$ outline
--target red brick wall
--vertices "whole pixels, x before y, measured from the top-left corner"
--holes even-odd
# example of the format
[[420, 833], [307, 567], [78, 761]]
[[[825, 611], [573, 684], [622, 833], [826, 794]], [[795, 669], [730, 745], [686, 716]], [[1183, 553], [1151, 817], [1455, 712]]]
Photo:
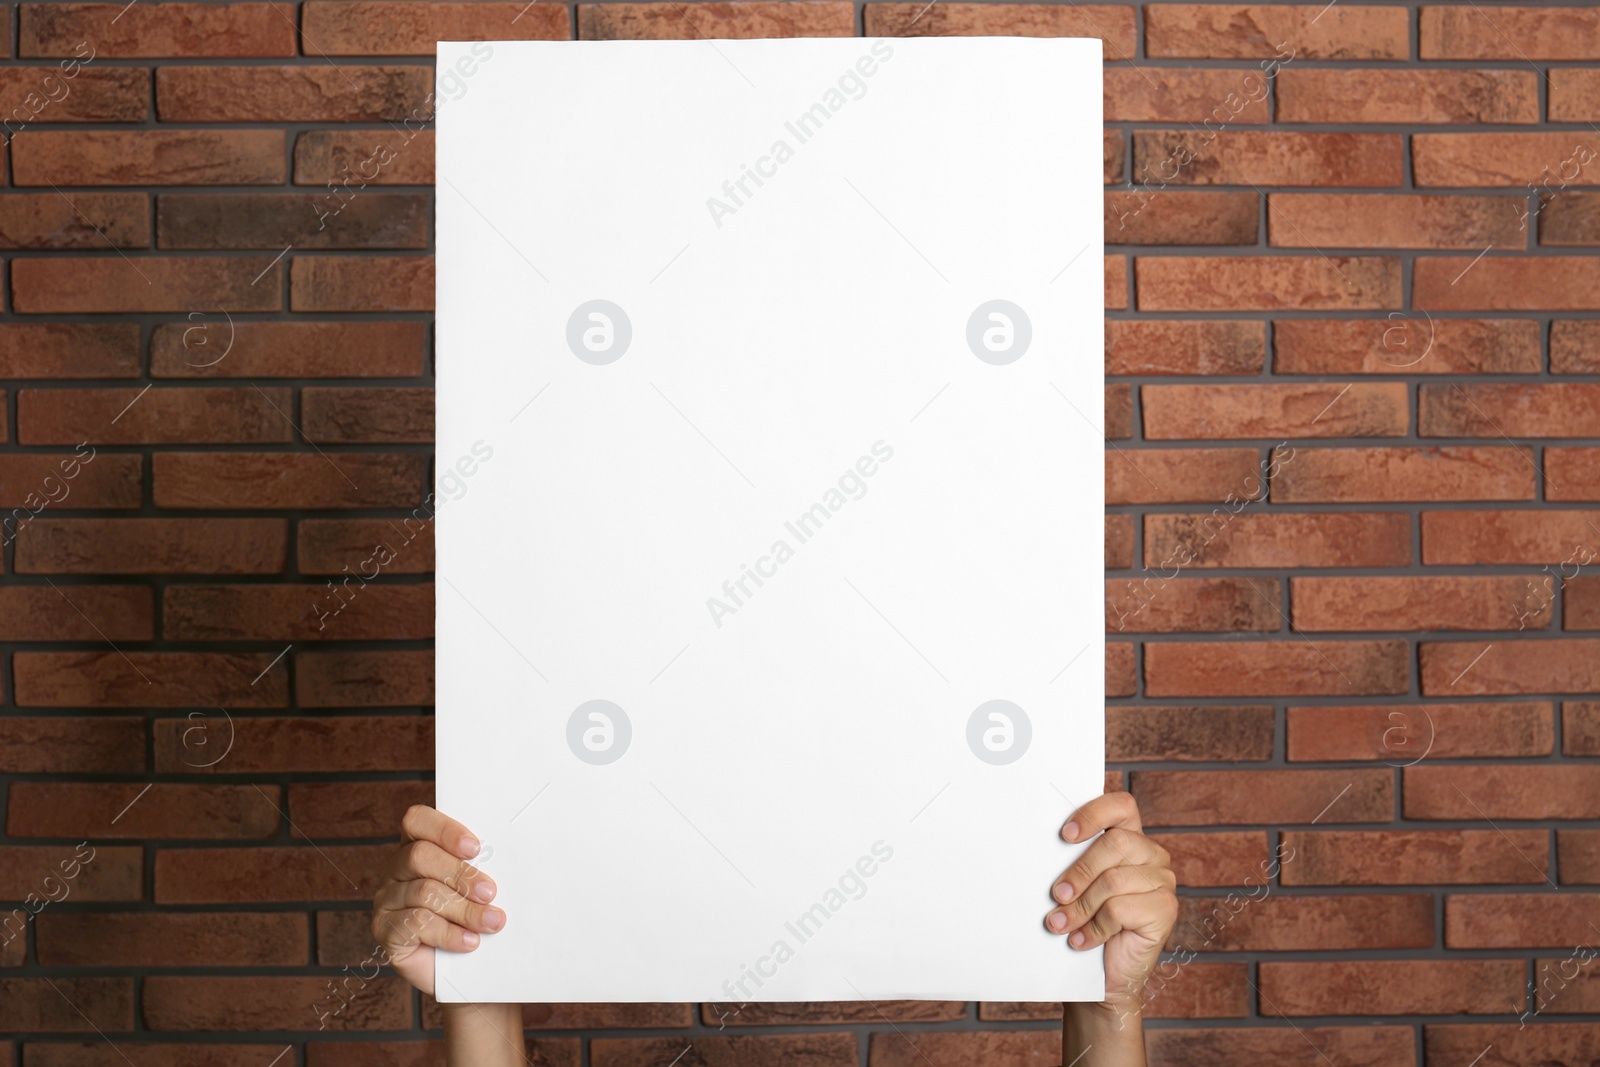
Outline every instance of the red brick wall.
[[[1600, 1055], [1600, 892], [1600, 701], [1600, 513], [1600, 24], [1597, 7], [1116, 4], [815, 3], [530, 5], [514, 2], [116, 3], [7, 6], [0, 102], [9, 117], [1, 215], [0, 516], [38, 514], [6, 529], [0, 728], [0, 897], [28, 918], [0, 951], [1, 1065], [418, 1064], [440, 1061], [438, 1010], [390, 976], [372, 978], [365, 903], [404, 806], [431, 798], [431, 538], [417, 538], [334, 618], [326, 581], [366, 561], [425, 500], [431, 459], [432, 139], [424, 124], [436, 38], [955, 33], [1093, 34], [1105, 40], [1108, 757], [1175, 858], [1186, 897], [1170, 963], [1149, 994], [1151, 1059], [1159, 1065], [1592, 1064]], [[541, 1006], [526, 1011], [538, 1063], [605, 1067], [683, 1064], [908, 1067], [1055, 1062], [1054, 1012], [1043, 1005], [900, 1004], [749, 1007], [722, 1028], [709, 1005]]]

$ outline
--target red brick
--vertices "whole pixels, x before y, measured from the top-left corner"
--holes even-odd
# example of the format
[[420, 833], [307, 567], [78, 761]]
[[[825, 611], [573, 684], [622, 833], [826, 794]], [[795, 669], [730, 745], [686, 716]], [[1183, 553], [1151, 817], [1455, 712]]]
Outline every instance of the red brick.
[[1600, 260], [1587, 256], [1542, 256], [1535, 258], [1489, 255], [1474, 264], [1471, 257], [1428, 257], [1416, 261], [1413, 282], [1413, 301], [1419, 305], [1441, 310], [1600, 310]]
[[18, 573], [69, 574], [236, 574], [279, 573], [284, 569], [287, 553], [287, 521], [276, 519], [54, 519], [44, 516], [33, 521], [16, 540], [15, 568]]
[[1256, 1026], [1246, 1029], [1164, 1029], [1148, 1031], [1146, 1039], [1149, 1067], [1235, 1067], [1242, 1063], [1261, 1062], [1292, 1063], [1311, 1050], [1328, 1059], [1344, 1067], [1388, 1067], [1414, 1064], [1416, 1055], [1412, 1027], [1363, 1025], [1344, 1028], [1323, 1028]]
[[129, 7], [114, 3], [68, 3], [22, 3], [17, 54], [27, 57], [64, 57], [76, 55], [81, 41], [92, 42], [95, 58], [284, 57], [296, 55], [296, 35], [292, 16], [275, 3], [164, 3]]
[[128, 977], [12, 977], [0, 978], [0, 1032], [87, 1032], [114, 1033], [134, 1030], [134, 981]]
[[1386, 257], [1314, 256], [1244, 256], [1138, 257], [1135, 266], [1138, 307], [1141, 311], [1319, 310], [1332, 309], [1349, 310], [1399, 308], [1402, 298], [1399, 259]]
[[191, 317], [188, 322], [158, 324], [151, 338], [151, 372], [154, 377], [182, 378], [193, 377], [306, 378], [339, 377], [415, 377], [423, 372], [428, 349], [426, 323], [414, 322], [250, 322], [247, 329], [215, 314]]
[[1130, 579], [1107, 580], [1105, 618], [1108, 632], [1204, 632], [1271, 631], [1279, 629], [1281, 593], [1279, 581], [1271, 578], [1211, 578], [1167, 579], [1157, 575], [1143, 575]]
[[0, 589], [0, 641], [15, 642], [57, 641], [104, 642], [151, 640], [154, 636], [152, 590], [130, 586], [43, 585], [13, 586]]
[[1544, 450], [1544, 473], [1546, 485], [1546, 499], [1554, 501], [1565, 500], [1583, 501], [1600, 499], [1600, 450], [1578, 447], [1549, 447]]
[[8, 136], [34, 123], [90, 122], [95, 123], [142, 122], [148, 118], [150, 77], [146, 70], [130, 67], [91, 67], [84, 63], [75, 63], [76, 73], [67, 78], [64, 68], [16, 66], [0, 70], [0, 114], [6, 115], [5, 130]]
[[167, 508], [245, 508], [334, 509], [416, 506], [425, 494], [426, 457], [418, 455], [376, 455], [340, 453], [336, 459], [312, 453], [184, 453], [156, 453], [153, 465], [155, 504]]
[[1409, 517], [1400, 513], [1230, 514], [1230, 509], [1220, 509], [1207, 515], [1150, 515], [1145, 517], [1145, 564], [1162, 570], [1187, 559], [1187, 567], [1368, 567], [1403, 566], [1411, 562]]
[[1550, 122], [1591, 122], [1600, 117], [1600, 104], [1596, 103], [1600, 89], [1600, 73], [1591, 68], [1555, 68], [1549, 71], [1550, 89], [1548, 109]]
[[342, 911], [318, 911], [316, 918], [317, 950], [317, 965], [324, 967], [339, 967], [347, 965], [351, 967], [370, 966], [378, 948], [371, 933], [371, 915], [364, 911]]
[[99, 706], [172, 707], [214, 706], [245, 707], [282, 707], [287, 696], [287, 674], [281, 662], [273, 665], [271, 653], [142, 652], [18, 652], [13, 655], [13, 682], [18, 706]]
[[158, 784], [18, 781], [9, 786], [6, 832], [15, 837], [132, 838], [192, 839], [199, 838], [262, 838], [276, 833], [281, 819], [274, 805], [281, 805], [279, 786]]
[[288, 413], [292, 408], [292, 392], [285, 388], [140, 388], [131, 386], [122, 388], [24, 389], [18, 393], [18, 439], [20, 444], [67, 444], [84, 441], [105, 444], [288, 443], [293, 437]]
[[900, 1000], [879, 1002], [857, 1001], [747, 1003], [705, 1003], [701, 1009], [701, 1021], [720, 1030], [734, 1027], [762, 1025], [861, 1024], [881, 1024], [885, 1022], [942, 1022], [966, 1018], [966, 1002]]
[[1294, 629], [1301, 631], [1485, 630], [1545, 627], [1548, 623], [1553, 592], [1549, 578], [1530, 579], [1519, 576], [1467, 577], [1311, 577], [1290, 579]]
[[1265, 962], [1261, 964], [1259, 997], [1262, 1014], [1280, 1016], [1500, 1014], [1521, 1009], [1524, 1003], [1525, 964], [1518, 959], [1487, 960], [1321, 960], [1313, 962]]
[[[11, 509], [26, 508], [38, 512], [52, 496], [64, 503], [70, 499], [74, 508], [137, 508], [142, 500], [143, 461], [141, 456], [124, 454], [100, 454], [88, 446], [70, 454], [19, 454], [0, 456], [0, 507]], [[14, 532], [25, 517], [13, 514], [2, 521], [8, 534]], [[56, 496], [64, 487], [66, 496]]]
[[1281, 882], [1287, 886], [1325, 886], [1479, 884], [1538, 884], [1544, 882], [1548, 837], [1546, 830], [1400, 830], [1391, 828], [1371, 831], [1288, 831], [1282, 836], [1285, 849], [1292, 849], [1293, 860], [1283, 863]]
[[398, 837], [401, 821], [406, 809], [414, 804], [434, 805], [434, 788], [432, 782], [392, 781], [362, 781], [358, 782], [311, 782], [290, 784], [288, 788], [288, 807], [292, 835], [322, 842], [330, 838]]
[[[1130, 515], [1106, 515], [1104, 521], [1104, 564], [1107, 569], [1127, 569], [1133, 567], [1134, 539], [1134, 517]], [[422, 562], [419, 558], [425, 555], [429, 565], [418, 568], [430, 571], [433, 548], [431, 527], [416, 532], [416, 542], [420, 551], [411, 554], [409, 562], [415, 564]], [[399, 535], [402, 539], [406, 536], [404, 531], [391, 530], [389, 536]], [[310, 523], [302, 524], [302, 538], [306, 528]], [[303, 547], [300, 555], [306, 555]]]
[[[306, 1064], [310, 1067], [441, 1067], [445, 1062], [444, 1041], [405, 1040], [381, 1042], [309, 1042], [306, 1046]], [[581, 1042], [578, 1038], [552, 1037], [525, 1040], [527, 1061], [535, 1067], [579, 1067]]]
[[307, 439], [325, 443], [428, 443], [434, 438], [434, 392], [428, 388], [308, 388], [302, 392], [302, 426]]
[[358, 188], [366, 184], [379, 185], [407, 184], [434, 185], [434, 132], [430, 129], [417, 129], [407, 122], [404, 129], [364, 130], [314, 130], [301, 133], [294, 143], [294, 183], [299, 185], [333, 183], [341, 186], [347, 182]]
[[746, 0], [736, 3], [581, 3], [577, 5], [579, 40], [730, 38], [734, 39], [841, 36], [854, 36], [854, 13], [852, 5], [836, 0], [813, 0], [805, 3]]
[[28, 1042], [26, 1067], [127, 1067], [131, 1060], [123, 1057], [136, 1057], [137, 1067], [215, 1067], [217, 1063], [243, 1064], [260, 1057], [267, 1047], [259, 1043], [235, 1044], [189, 1042], [168, 1044], [144, 1041], [137, 1043], [123, 1042], [116, 1046], [96, 1037], [93, 1042]]
[[1600, 756], [1600, 702], [1578, 701], [1562, 703], [1563, 753], [1570, 756]]
[[152, 976], [144, 979], [142, 1002], [144, 1021], [154, 1031], [281, 1031], [323, 1028], [332, 1031], [399, 1030], [408, 1028], [412, 1021], [410, 987], [401, 977], [357, 977], [335, 984], [335, 977], [202, 977]]
[[1600, 642], [1588, 638], [1526, 641], [1485, 641], [1423, 642], [1419, 647], [1422, 692], [1426, 695], [1463, 696], [1560, 692], [1583, 693], [1600, 688]]
[[1249, 890], [1224, 897], [1180, 898], [1178, 920], [1168, 948], [1196, 951], [1315, 951], [1426, 948], [1434, 945], [1433, 897], [1426, 894], [1382, 894], [1319, 896], [1249, 896]]
[[1117, 642], [1106, 644], [1105, 661], [1105, 684], [1108, 697], [1131, 696], [1136, 692], [1137, 682], [1137, 671], [1134, 647], [1131, 643]]
[[1116, 255], [1106, 255], [1103, 262], [1104, 294], [1104, 305], [1107, 310], [1126, 310], [1129, 306], [1129, 270], [1127, 257]]
[[1525, 449], [1514, 447], [1442, 446], [1438, 447], [1342, 448], [1298, 449], [1292, 463], [1284, 463], [1273, 480], [1271, 493], [1274, 503], [1445, 500], [1532, 500], [1535, 492], [1535, 469]]
[[1292, 707], [1287, 710], [1288, 756], [1289, 761], [1328, 761], [1381, 760], [1395, 765], [1408, 764], [1425, 757], [1458, 758], [1550, 755], [1553, 748], [1553, 709], [1549, 702], [1481, 703]]
[[1579, 176], [1583, 169], [1585, 139], [1575, 132], [1551, 132], [1419, 133], [1412, 137], [1414, 180], [1419, 187], [1503, 187], [1523, 191], [1547, 180], [1555, 189]]
[[[160, 719], [152, 723], [157, 773], [189, 774], [211, 769], [227, 773], [355, 772], [433, 769], [433, 719], [412, 715], [304, 719], [236, 717], [227, 724], [216, 721], [204, 751], [196, 751], [193, 719]], [[208, 750], [229, 742], [226, 761], [202, 767], [217, 754]]]
[[1131, 790], [1137, 799], [1145, 826], [1234, 825], [1257, 823], [1308, 823], [1323, 817], [1332, 823], [1387, 822], [1394, 814], [1394, 784], [1391, 772], [1366, 768], [1329, 770], [1135, 771]]
[[1430, 1025], [1423, 1027], [1427, 1063], [1469, 1062], [1471, 1055], [1482, 1055], [1487, 1047], [1491, 1049], [1483, 1060], [1484, 1067], [1505, 1067], [1526, 1063], [1551, 1064], [1580, 1064], [1593, 1061], [1600, 1053], [1600, 1032], [1590, 1023], [1563, 1023], [1541, 1022], [1531, 1025], [1521, 1020], [1515, 1024], [1461, 1026]]
[[1103, 162], [1105, 183], [1110, 184], [1120, 181], [1124, 175], [1126, 155], [1126, 143], [1121, 130], [1105, 130], [1103, 134]]
[[1403, 436], [1409, 428], [1407, 389], [1403, 383], [1318, 383], [1294, 384], [1146, 385], [1140, 390], [1146, 440], [1182, 439]]
[[923, 12], [924, 5], [914, 2], [868, 3], [863, 7], [865, 36], [976, 36], [1089, 37], [1102, 39], [1106, 60], [1132, 58], [1136, 47], [1137, 19], [1134, 9], [1118, 5], [983, 3], [941, 3]]
[[[13, 193], [0, 200], [0, 248], [30, 249], [139, 248], [148, 248], [151, 242], [148, 199], [143, 193], [103, 193], [79, 192], [70, 198], [54, 191], [47, 193]], [[107, 334], [125, 328], [119, 325], [99, 324], [99, 341], [105, 345]], [[95, 338], [94, 327], [77, 326], [87, 339]], [[58, 327], [58, 335], [69, 331]]]
[[1600, 11], [1593, 8], [1554, 8], [1496, 6], [1493, 15], [1473, 6], [1431, 6], [1422, 8], [1420, 16], [1420, 59], [1495, 59], [1528, 62], [1538, 59], [1571, 60], [1592, 60], [1600, 46]]
[[1212, 69], [1106, 67], [1104, 74], [1103, 112], [1105, 121], [1174, 122], [1259, 125], [1269, 122], [1266, 87], [1259, 72]]
[[[1581, 575], [1565, 581], [1563, 588], [1563, 628], [1570, 631], [1590, 631], [1600, 629], [1600, 589], [1593, 575]], [[1541, 596], [1537, 589], [1537, 580], [1526, 580], [1536, 583], [1535, 591], [1529, 594], [1530, 606], [1539, 601]]]
[[[1061, 1038], [1055, 1027], [1050, 1030], [1024, 1030], [961, 1032], [917, 1032], [914, 1037], [905, 1033], [875, 1032], [870, 1036], [869, 1061], [872, 1067], [925, 1067], [929, 1062], [944, 1067], [1018, 1067], [1053, 1064], [1060, 1058]], [[830, 1059], [803, 1060], [807, 1067], [854, 1066], [858, 1061], [852, 1044], [848, 1058]], [[748, 1060], [729, 1059], [707, 1061], [726, 1064], [796, 1062], [780, 1060], [768, 1053]], [[645, 1067], [646, 1061], [624, 1060], [603, 1063], [595, 1059], [595, 1067]]]
[[1423, 384], [1419, 389], [1419, 433], [1425, 436], [1470, 437], [1588, 437], [1600, 434], [1600, 385], [1585, 383], [1546, 384], [1455, 384], [1445, 385]]
[[1146, 693], [1153, 697], [1396, 694], [1406, 692], [1409, 674], [1409, 655], [1405, 642], [1324, 640], [1316, 642], [1287, 640], [1239, 642], [1149, 642], [1144, 649]]
[[1109, 383], [1104, 386], [1104, 435], [1107, 440], [1124, 440], [1132, 437], [1132, 386], [1125, 383]]
[[366, 583], [356, 575], [338, 583], [265, 585], [261, 584], [230, 585], [180, 584], [167, 587], [163, 604], [164, 636], [173, 641], [200, 641], [417, 640], [433, 637], [433, 584]]
[[[369, 520], [304, 520], [298, 526], [297, 564], [302, 574], [338, 574], [346, 568], [357, 574], [368, 572], [382, 560], [381, 567], [384, 574], [407, 574], [431, 572], [434, 567], [434, 530], [430, 521], [373, 519]], [[1108, 520], [1108, 553], [1111, 540]]]
[[298, 66], [161, 67], [156, 74], [156, 105], [161, 122], [394, 122], [410, 117], [431, 118], [432, 71], [416, 65], [312, 65]]
[[[1269, 243], [1280, 248], [1470, 248], [1478, 250], [1489, 244], [1504, 246], [1522, 243], [1515, 201], [1507, 197], [1310, 193], [1272, 193], [1268, 198]], [[1416, 357], [1409, 353], [1400, 359]]]
[[1153, 193], [1137, 186], [1106, 191], [1104, 195], [1105, 230], [1104, 239], [1107, 244], [1134, 245], [1254, 245], [1257, 239], [1259, 216], [1258, 197], [1252, 192], [1225, 192], [1178, 190]]
[[1115, 706], [1106, 708], [1106, 759], [1119, 762], [1266, 760], [1272, 756], [1274, 729], [1273, 710], [1266, 706]]
[[1588, 512], [1540, 509], [1536, 510], [1422, 512], [1423, 561], [1428, 564], [1563, 564], [1581, 567], [1585, 560], [1600, 557], [1600, 544], [1600, 534]]
[[377, 887], [378, 875], [394, 852], [394, 844], [370, 845], [159, 849], [155, 854], [154, 899], [157, 904], [232, 904], [291, 903], [299, 905], [309, 901], [369, 901]]
[[1134, 181], [1159, 186], [1167, 184], [1248, 184], [1268, 186], [1399, 187], [1405, 173], [1402, 137], [1392, 134], [1225, 130], [1134, 130]]
[[1255, 448], [1151, 449], [1107, 451], [1105, 462], [1106, 501], [1108, 505], [1188, 502], [1215, 503], [1238, 493], [1237, 499], [1248, 499], [1260, 492], [1259, 455]]
[[371, 256], [367, 257], [322, 256], [296, 258], [291, 271], [291, 306], [293, 311], [432, 311], [434, 296], [434, 262], [431, 256]]
[[1348, 59], [1405, 60], [1409, 55], [1407, 11], [1402, 7], [1338, 7], [1327, 9], [1317, 5], [1249, 4], [1172, 4], [1152, 5], [1145, 10], [1146, 54], [1153, 57], [1221, 59], [1279, 59], [1286, 63], [1296, 59]]
[[1531, 70], [1439, 70], [1309, 69], [1296, 67], [1282, 71], [1276, 80], [1277, 122], [1323, 123], [1488, 124], [1538, 123], [1538, 73]]
[[7, 715], [0, 718], [0, 772], [15, 773], [124, 774], [146, 772], [146, 729], [143, 719], [92, 717], [47, 717], [35, 718]]
[[0, 374], [7, 378], [95, 378], [134, 377], [139, 374], [140, 331], [137, 323], [54, 323], [12, 322], [0, 324]]
[[572, 36], [570, 19], [565, 6], [519, 2], [485, 2], [471, 3], [425, 2], [400, 4], [354, 0], [339, 2], [312, 1], [301, 6], [302, 31], [307, 55], [435, 55], [438, 41], [565, 40]]
[[245, 311], [276, 311], [281, 308], [282, 266], [267, 255], [238, 257], [141, 257], [135, 262], [120, 257], [24, 258], [10, 262], [14, 310], [24, 313], [63, 312], [185, 312], [197, 307]]
[[71, 185], [236, 185], [277, 184], [285, 181], [285, 134], [278, 130], [235, 130], [222, 129], [152, 130], [130, 131], [24, 131], [12, 139], [13, 180], [18, 186]]
[[183, 967], [305, 966], [310, 962], [308, 950], [309, 924], [305, 914], [277, 913], [70, 913], [46, 912], [37, 917], [36, 945], [40, 963], [45, 966], [81, 966], [134, 968]]
[[1576, 939], [1586, 940], [1585, 930], [1600, 903], [1600, 894], [1531, 892], [1516, 894], [1466, 894], [1445, 896], [1445, 945], [1450, 948], [1481, 949], [1508, 948], [1570, 948]]
[[319, 193], [271, 194], [164, 194], [157, 197], [158, 247], [169, 249], [283, 249], [291, 245], [298, 250], [329, 249], [419, 249], [427, 247], [431, 208], [425, 193], [369, 192], [352, 195], [330, 191]]
[[1600, 766], [1577, 764], [1503, 764], [1465, 765], [1423, 764], [1404, 769], [1404, 813], [1407, 818], [1480, 820], [1489, 819], [1555, 819], [1600, 818]]
[[[1600, 831], [1590, 830], [1558, 830], [1556, 834], [1557, 842], [1557, 866], [1559, 873], [1559, 880], [1562, 885], [1600, 885]], [[1542, 862], [1542, 857], [1529, 855], [1537, 862]]]
[[1169, 852], [1172, 869], [1181, 887], [1234, 887], [1268, 869], [1270, 862], [1267, 836], [1264, 831], [1241, 831], [1237, 832], [1195, 832], [1152, 834], [1150, 838]]
[[296, 654], [296, 701], [300, 707], [362, 707], [432, 705], [434, 698], [433, 656], [431, 652], [385, 651], [381, 652], [341, 652]]
[[1264, 366], [1265, 323], [1249, 321], [1112, 320], [1107, 323], [1105, 366], [1106, 375], [1231, 375], [1258, 374]]
[[1539, 373], [1541, 368], [1539, 323], [1528, 320], [1433, 319], [1413, 313], [1392, 313], [1384, 319], [1288, 319], [1273, 321], [1274, 371], [1279, 374], [1412, 374]]
[[47, 877], [66, 878], [70, 885], [70, 899], [83, 903], [138, 901], [141, 897], [143, 882], [143, 846], [94, 845], [81, 847], [52, 844], [27, 846], [9, 845], [0, 846], [0, 900], [24, 901], [29, 893], [43, 894], [47, 888], [42, 884]]
[[1539, 239], [1541, 244], [1551, 246], [1595, 245], [1600, 242], [1600, 196], [1592, 193], [1563, 191], [1561, 195], [1547, 200], [1539, 214]]
[[[523, 1028], [539, 1030], [653, 1029], [686, 1028], [694, 1023], [694, 1005], [640, 1002], [617, 1004], [592, 1003], [582, 1004], [524, 1004], [522, 1014]], [[429, 1011], [437, 1013], [438, 1007], [429, 996], [422, 997], [425, 1029], [436, 1028]]]

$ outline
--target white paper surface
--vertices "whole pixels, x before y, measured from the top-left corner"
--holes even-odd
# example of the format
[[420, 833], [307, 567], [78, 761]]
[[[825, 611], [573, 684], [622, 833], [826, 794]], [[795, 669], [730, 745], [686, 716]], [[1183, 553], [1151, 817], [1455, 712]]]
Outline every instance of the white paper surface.
[[1076, 953], [1042, 927], [1052, 882], [1079, 852], [1057, 837], [1069, 810], [1103, 789], [1101, 56], [1097, 40], [977, 38], [439, 44], [438, 150], [438, 806], [482, 835], [509, 925], [469, 956], [439, 956], [440, 1001], [1102, 1000], [1101, 953]]

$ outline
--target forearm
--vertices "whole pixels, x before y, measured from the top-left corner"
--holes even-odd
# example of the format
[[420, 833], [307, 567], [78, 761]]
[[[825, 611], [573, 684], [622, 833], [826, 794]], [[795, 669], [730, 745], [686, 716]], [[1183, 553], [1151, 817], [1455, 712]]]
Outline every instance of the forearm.
[[447, 1063], [455, 1067], [519, 1067], [526, 1061], [520, 1004], [443, 1004]]
[[1066, 1067], [1142, 1067], [1146, 1065], [1141, 1018], [1137, 1005], [1128, 1009], [1119, 1009], [1110, 1004], [1069, 1003], [1064, 1006], [1061, 1064]]

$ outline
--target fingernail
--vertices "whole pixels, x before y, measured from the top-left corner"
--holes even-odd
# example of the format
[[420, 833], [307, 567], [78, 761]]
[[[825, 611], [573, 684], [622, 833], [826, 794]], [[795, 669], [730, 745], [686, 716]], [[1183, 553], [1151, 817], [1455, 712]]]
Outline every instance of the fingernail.
[[505, 924], [505, 913], [498, 908], [489, 908], [484, 912], [483, 925], [492, 932], [500, 930]]
[[1056, 885], [1054, 894], [1057, 900], [1064, 904], [1069, 902], [1073, 897], [1073, 889], [1070, 883], [1063, 882]]
[[471, 858], [476, 856], [480, 850], [480, 844], [476, 839], [470, 836], [463, 836], [460, 840], [458, 847], [461, 855], [467, 858]]
[[1062, 830], [1062, 834], [1063, 838], [1069, 841], [1075, 841], [1079, 832], [1078, 824], [1074, 821], [1067, 823]]
[[1070, 943], [1075, 947], [1082, 947], [1086, 940], [1086, 936], [1083, 931], [1079, 930], [1074, 932], [1069, 938]]
[[496, 888], [493, 883], [485, 879], [480, 879], [473, 884], [471, 891], [473, 899], [486, 903], [493, 900], [496, 892]]
[[1059, 932], [1065, 928], [1067, 922], [1066, 917], [1062, 912], [1051, 912], [1047, 918], [1047, 924], [1051, 929]]
[[464, 943], [468, 949], [476, 948], [480, 942], [479, 934], [471, 931], [466, 931], [463, 936]]

